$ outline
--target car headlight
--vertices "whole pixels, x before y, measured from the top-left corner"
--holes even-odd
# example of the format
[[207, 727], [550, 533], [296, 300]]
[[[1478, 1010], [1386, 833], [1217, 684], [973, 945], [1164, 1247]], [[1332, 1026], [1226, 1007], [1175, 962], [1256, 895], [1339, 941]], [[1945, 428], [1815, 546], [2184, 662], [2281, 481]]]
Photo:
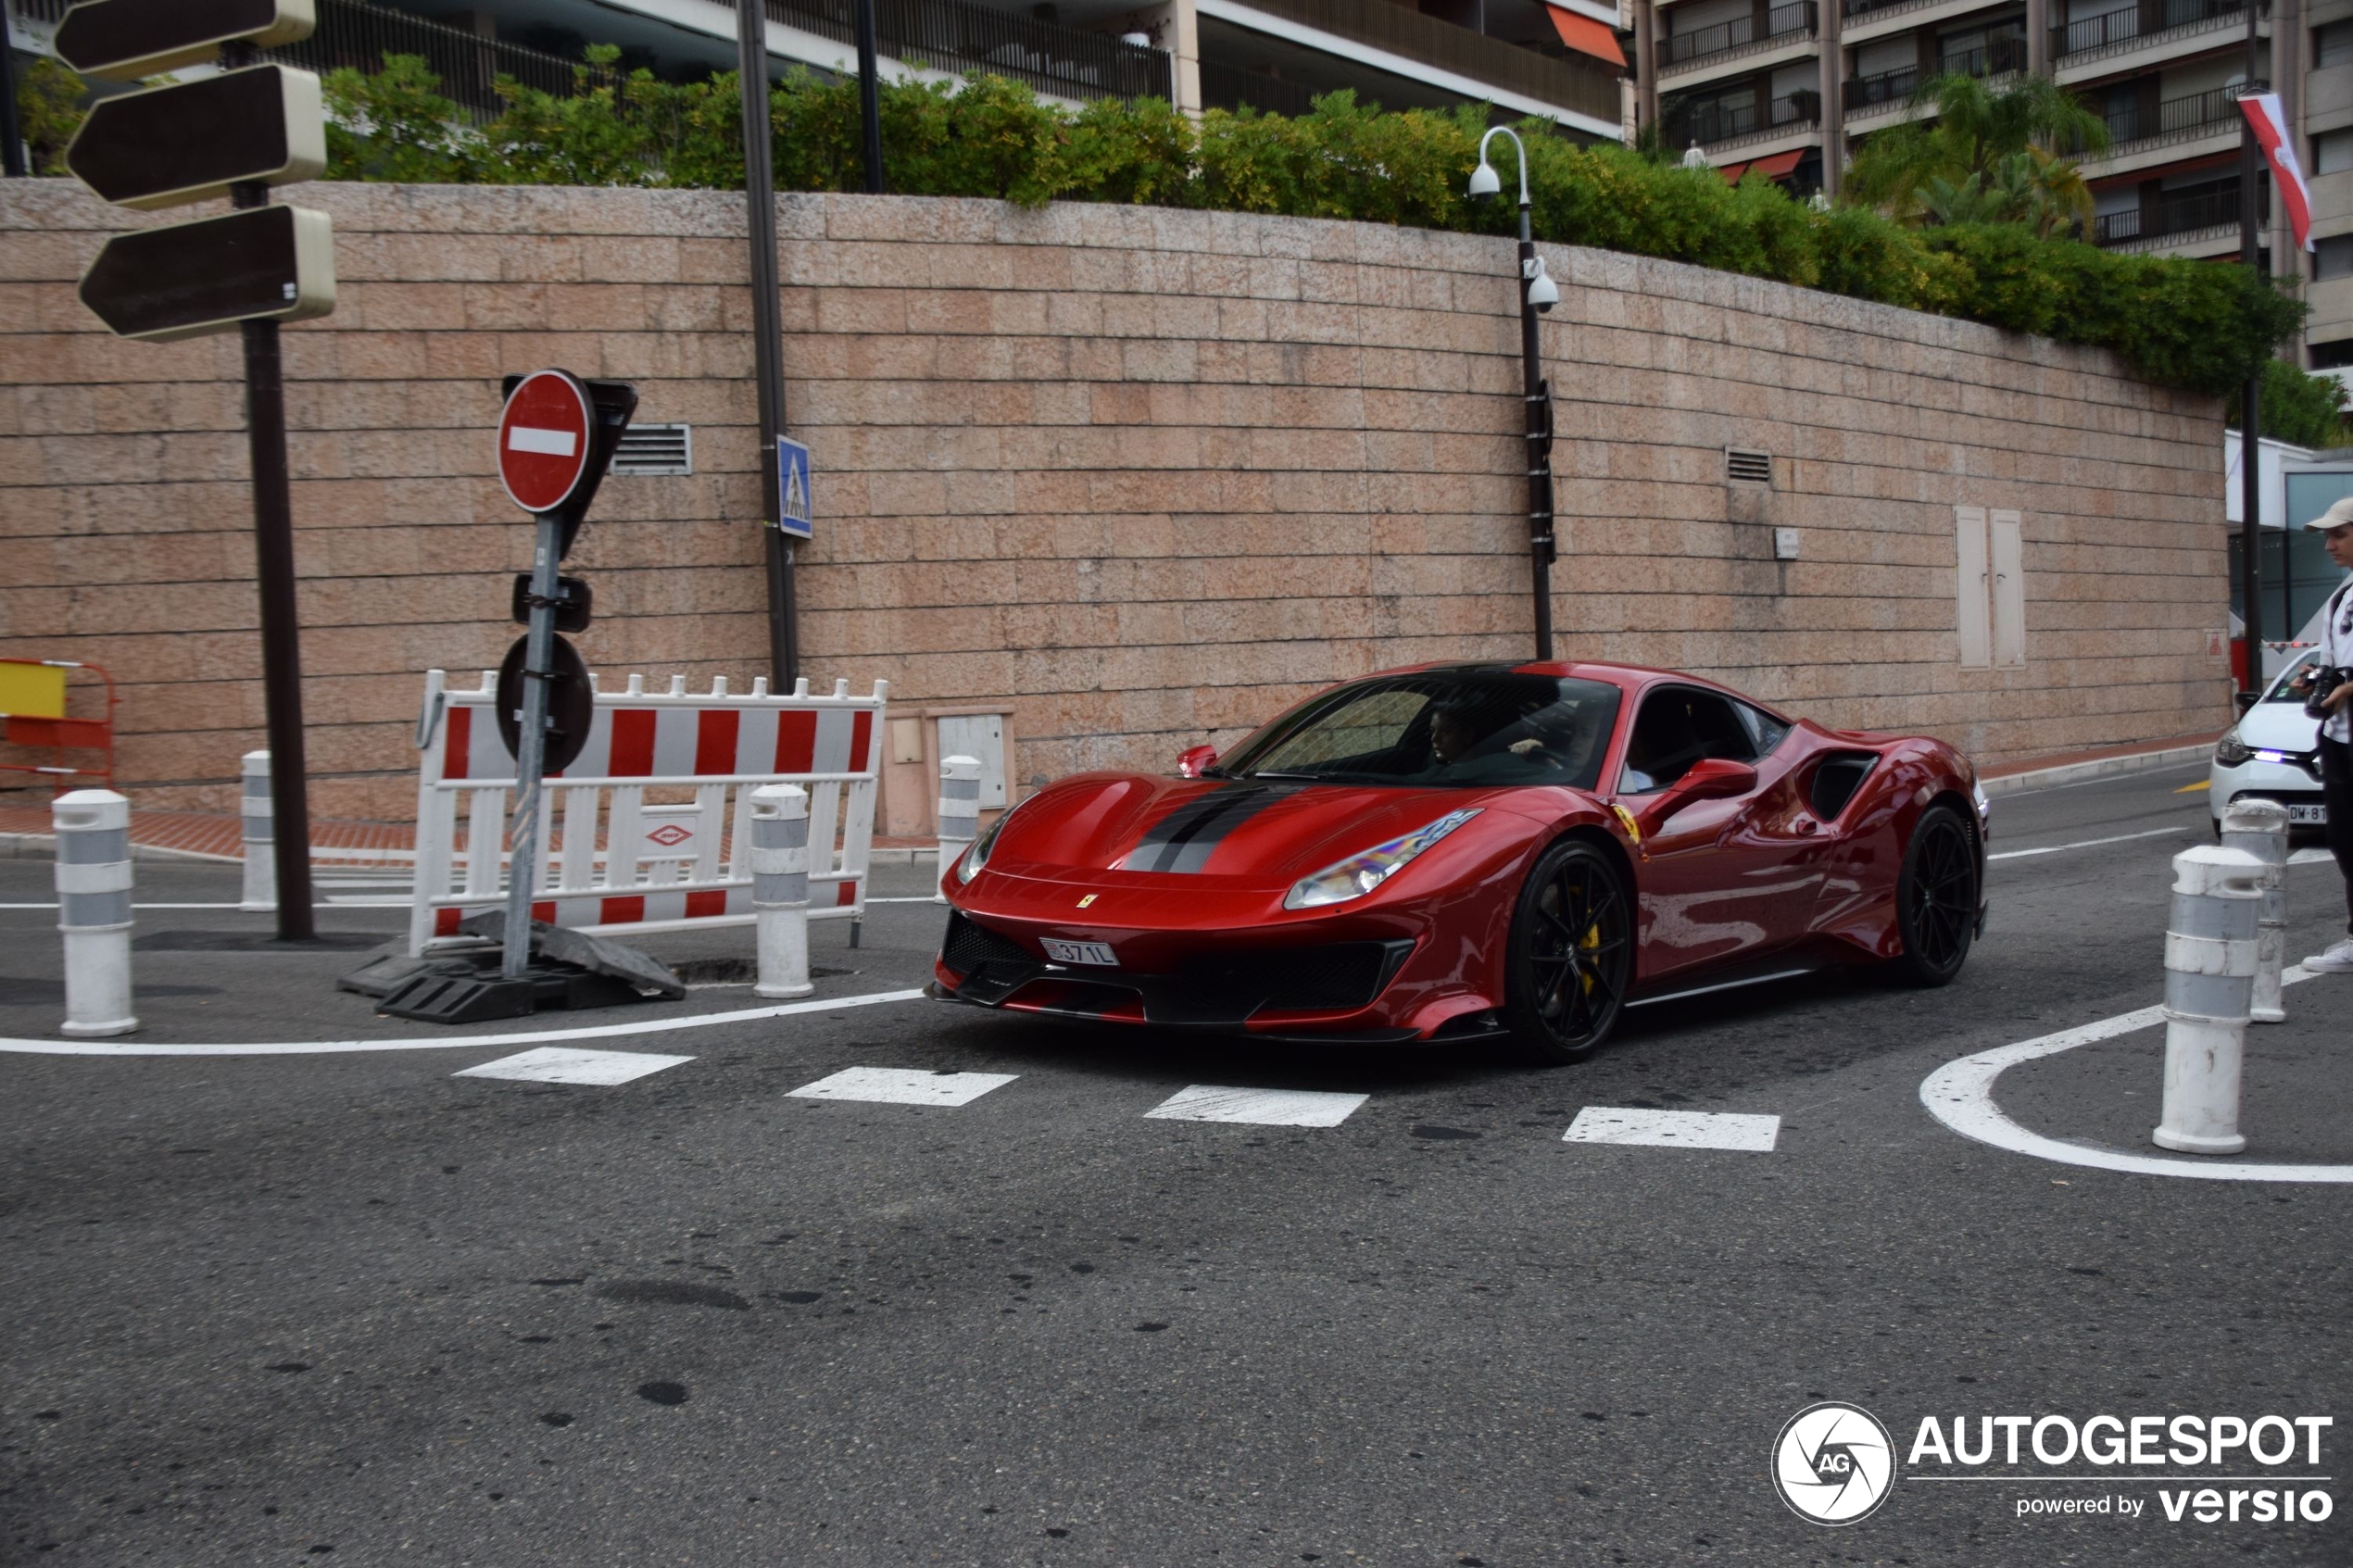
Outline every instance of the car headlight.
[[1013, 813], [1010, 809], [1003, 813], [975, 839], [957, 863], [956, 873], [960, 884], [969, 884], [984, 867], [995, 842]]
[[2216, 762], [2226, 767], [2236, 767], [2250, 761], [2254, 756], [2252, 749], [2246, 746], [2234, 729], [2226, 733], [2216, 744], [2214, 758]]
[[1370, 894], [1410, 861], [1479, 813], [1478, 808], [1454, 810], [1413, 832], [1339, 862], [1296, 883], [1283, 899], [1283, 908], [1290, 909], [1315, 908], [1348, 901]]

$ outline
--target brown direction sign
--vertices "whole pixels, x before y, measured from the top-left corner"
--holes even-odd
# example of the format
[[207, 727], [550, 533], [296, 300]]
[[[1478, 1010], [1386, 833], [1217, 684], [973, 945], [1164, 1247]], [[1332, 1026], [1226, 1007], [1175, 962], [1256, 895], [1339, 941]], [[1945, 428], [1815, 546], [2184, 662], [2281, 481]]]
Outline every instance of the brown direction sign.
[[271, 206], [179, 225], [120, 234], [109, 241], [80, 282], [80, 297], [111, 332], [127, 338], [166, 343], [214, 332], [251, 320], [296, 320], [326, 315], [334, 308], [332, 227], [327, 214], [290, 206]]
[[316, 178], [326, 166], [320, 79], [307, 71], [272, 63], [188, 82], [101, 98], [94, 104], [66, 151], [67, 169], [100, 197], [111, 203], [145, 210], [218, 197], [241, 182], [282, 185]]
[[265, 48], [309, 37], [315, 27], [315, 0], [85, 0], [70, 8], [57, 28], [53, 45], [60, 58], [80, 74], [112, 80], [132, 80], [217, 58], [221, 44], [243, 40]]

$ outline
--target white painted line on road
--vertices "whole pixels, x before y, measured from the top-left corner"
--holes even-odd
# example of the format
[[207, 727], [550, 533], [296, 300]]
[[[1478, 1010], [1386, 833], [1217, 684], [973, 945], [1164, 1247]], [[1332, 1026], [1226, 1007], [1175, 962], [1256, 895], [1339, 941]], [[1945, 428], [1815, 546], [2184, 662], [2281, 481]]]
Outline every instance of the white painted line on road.
[[1994, 861], [2053, 854], [2072, 850], [2198, 832], [2196, 827], [2183, 825], [2074, 843], [1995, 853], [1988, 856], [1989, 861]]
[[[2002, 1072], [2019, 1063], [2153, 1027], [2163, 1022], [2163, 1008], [2150, 1007], [2088, 1024], [1989, 1050], [1944, 1065], [1922, 1082], [1919, 1101], [1941, 1123], [1969, 1138], [2012, 1152], [2056, 1162], [2126, 1173], [2196, 1179], [2304, 1183], [2353, 1183], [2353, 1165], [2309, 1165], [2158, 1157], [2083, 1146], [2034, 1134], [2012, 1121], [1994, 1103], [1993, 1085]], [[2283, 985], [2294, 985], [2318, 976], [2296, 964], [2284, 971]]]
[[614, 1085], [692, 1060], [693, 1057], [642, 1053], [540, 1047], [459, 1072], [452, 1076], [470, 1076], [569, 1085]]
[[152, 1044], [120, 1041], [60, 1040], [0, 1037], [0, 1052], [88, 1056], [207, 1057], [259, 1055], [272, 1056], [497, 1047], [539, 1041], [622, 1037], [842, 1010], [923, 998], [924, 991], [910, 989], [675, 1018], [663, 1017], [625, 1023], [507, 1033], [395, 1039], [245, 1044]]
[[851, 1067], [790, 1092], [791, 1098], [918, 1105], [963, 1106], [1014, 1080], [1018, 1075], [863, 1067]]
[[1271, 1089], [1195, 1085], [1187, 1087], [1145, 1114], [1146, 1118], [1265, 1125], [1327, 1128], [1338, 1126], [1369, 1099], [1365, 1094]]
[[1776, 1145], [1780, 1122], [1778, 1114], [1714, 1113], [1629, 1108], [1587, 1107], [1580, 1110], [1562, 1141], [1601, 1144], [1721, 1149], [1753, 1152], [1771, 1152]]
[[2334, 863], [2334, 854], [2325, 848], [2309, 847], [2292, 852], [2289, 860], [2290, 864], [2316, 864]]

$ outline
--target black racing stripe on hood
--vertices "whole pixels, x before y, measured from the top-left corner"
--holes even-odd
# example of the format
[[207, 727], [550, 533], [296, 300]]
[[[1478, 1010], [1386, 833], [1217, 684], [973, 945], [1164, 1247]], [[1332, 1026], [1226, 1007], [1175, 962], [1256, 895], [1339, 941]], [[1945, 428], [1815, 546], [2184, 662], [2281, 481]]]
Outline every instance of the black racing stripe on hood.
[[1298, 793], [1302, 785], [1237, 783], [1190, 800], [1149, 828], [1119, 866], [1123, 870], [1186, 873], [1201, 873], [1213, 851], [1235, 828], [1279, 800]]

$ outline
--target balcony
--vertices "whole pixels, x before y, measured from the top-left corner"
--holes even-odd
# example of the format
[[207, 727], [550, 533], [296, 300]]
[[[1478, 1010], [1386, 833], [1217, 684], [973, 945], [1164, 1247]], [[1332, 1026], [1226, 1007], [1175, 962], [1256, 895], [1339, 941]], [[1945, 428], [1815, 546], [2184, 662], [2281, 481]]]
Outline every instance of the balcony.
[[1864, 77], [1851, 78], [1843, 82], [1843, 106], [1848, 115], [1870, 112], [1875, 106], [1898, 107], [1907, 102], [1919, 84], [1921, 78], [1919, 68], [1913, 66]]
[[2145, 111], [2138, 104], [2109, 110], [2106, 117], [2111, 144], [2097, 161], [2109, 164], [2120, 158], [2226, 133], [2235, 136], [2243, 121], [2232, 89], [2219, 88], [2162, 102]]
[[1808, 91], [1776, 99], [1761, 107], [1754, 96], [1743, 99], [1724, 99], [1670, 107], [1664, 116], [1665, 140], [1669, 146], [1697, 144], [1712, 150], [1748, 140], [1760, 140], [1805, 131], [1820, 123], [1820, 94]]
[[[875, 0], [880, 50], [897, 59], [957, 73], [978, 70], [1019, 80], [1044, 94], [1076, 99], [1173, 95], [1170, 57], [1163, 51], [1123, 44], [1114, 35], [1083, 31], [951, 0]], [[577, 63], [554, 54], [499, 41], [401, 11], [352, 0], [316, 0], [317, 27], [308, 39], [264, 52], [269, 57], [322, 74], [344, 66], [378, 71], [386, 54], [421, 56], [441, 82], [441, 91], [472, 119], [486, 122], [504, 109], [494, 84], [502, 76], [562, 98], [575, 93]], [[765, 0], [770, 20], [854, 47], [856, 38], [850, 0]], [[44, 20], [62, 15], [69, 0], [15, 0], [19, 14]]]
[[2093, 243], [2104, 246], [2162, 241], [2208, 231], [2234, 227], [2240, 220], [2240, 188], [2235, 182], [2161, 197], [2155, 205], [2100, 216], [2094, 220]]
[[1381, 0], [1199, 0], [1200, 15], [1224, 23], [1295, 38], [1292, 28], [1318, 33], [1477, 83], [1617, 125], [1622, 114], [1618, 76], [1582, 56], [1556, 57]]
[[2119, 52], [2133, 44], [2153, 45], [2243, 23], [2246, 0], [2139, 0], [2135, 3], [2051, 29], [2051, 45], [2054, 61], [2067, 64], [2076, 56]]
[[1977, 78], [1997, 77], [2028, 69], [2028, 54], [2026, 41], [2022, 35], [2003, 35], [1991, 38], [1983, 45], [1952, 52], [1940, 56], [1940, 74], [1958, 74]]
[[[880, 51], [907, 63], [954, 73], [984, 72], [1020, 81], [1044, 94], [1084, 100], [1106, 97], [1173, 97], [1172, 61], [1164, 51], [1123, 43], [1113, 34], [1087, 31], [950, 0], [873, 0]], [[853, 0], [765, 0], [769, 19], [853, 46], [857, 43]]]
[[1203, 107], [1235, 110], [1247, 107], [1267, 113], [1294, 118], [1310, 113], [1315, 94], [1306, 86], [1247, 69], [1203, 59], [1199, 66]]
[[1785, 43], [1810, 41], [1818, 27], [1818, 12], [1812, 0], [1799, 0], [1768, 10], [1761, 32], [1754, 16], [1737, 18], [1730, 21], [1673, 35], [1667, 40], [1662, 74], [1674, 74], [1681, 69], [1695, 69], [1713, 60], [1755, 53]]

